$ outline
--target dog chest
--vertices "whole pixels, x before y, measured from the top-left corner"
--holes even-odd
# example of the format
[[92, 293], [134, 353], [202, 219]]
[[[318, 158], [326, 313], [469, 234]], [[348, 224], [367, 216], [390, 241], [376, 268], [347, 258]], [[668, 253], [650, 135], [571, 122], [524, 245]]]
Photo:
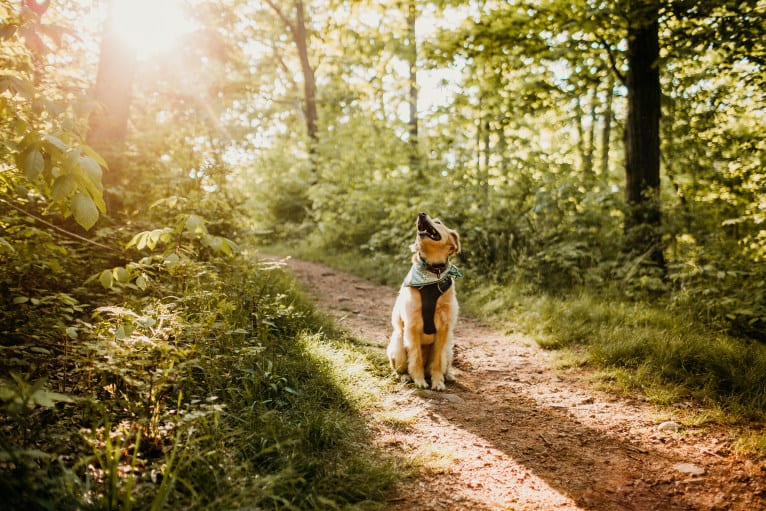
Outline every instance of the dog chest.
[[435, 317], [437, 302], [441, 297], [452, 285], [452, 278], [447, 279], [432, 284], [421, 286], [417, 288], [420, 294], [421, 300], [421, 311], [423, 323], [423, 334], [436, 334]]

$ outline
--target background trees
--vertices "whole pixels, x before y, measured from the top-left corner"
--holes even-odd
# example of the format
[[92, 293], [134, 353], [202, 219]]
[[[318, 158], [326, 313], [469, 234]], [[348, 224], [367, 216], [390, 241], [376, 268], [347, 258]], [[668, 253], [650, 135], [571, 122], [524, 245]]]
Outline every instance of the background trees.
[[[640, 0], [627, 3], [566, 2], [402, 3], [307, 1], [256, 5], [236, 0], [193, 1], [192, 27], [179, 35], [176, 46], [137, 59], [103, 22], [106, 11], [74, 3], [29, 8], [4, 2], [3, 63], [4, 154], [3, 197], [9, 215], [35, 215], [62, 230], [66, 217], [90, 229], [113, 203], [110, 214], [127, 213], [139, 202], [200, 193], [193, 214], [212, 217], [234, 204], [248, 208], [253, 227], [279, 238], [306, 238], [325, 249], [391, 255], [402, 252], [412, 210], [430, 209], [447, 215], [467, 233], [466, 262], [503, 284], [511, 274], [551, 290], [628, 281], [631, 291], [656, 293], [686, 303], [705, 303], [700, 313], [751, 335], [761, 335], [764, 314], [760, 276], [766, 243], [762, 229], [763, 161], [763, 6], [755, 0], [737, 3]], [[106, 137], [102, 121], [106, 113], [120, 118], [119, 130]], [[118, 158], [108, 166], [102, 155], [116, 149]], [[126, 170], [125, 154], [143, 162]], [[106, 86], [109, 65], [119, 86]], [[119, 109], [109, 99], [119, 89]]]

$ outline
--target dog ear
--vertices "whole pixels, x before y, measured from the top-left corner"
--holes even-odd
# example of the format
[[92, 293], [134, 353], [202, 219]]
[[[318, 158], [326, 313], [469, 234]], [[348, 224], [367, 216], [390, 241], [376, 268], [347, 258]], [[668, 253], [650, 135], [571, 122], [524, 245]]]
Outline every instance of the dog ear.
[[455, 254], [460, 253], [461, 249], [460, 241], [458, 233], [453, 230], [449, 230], [450, 250], [450, 256]]

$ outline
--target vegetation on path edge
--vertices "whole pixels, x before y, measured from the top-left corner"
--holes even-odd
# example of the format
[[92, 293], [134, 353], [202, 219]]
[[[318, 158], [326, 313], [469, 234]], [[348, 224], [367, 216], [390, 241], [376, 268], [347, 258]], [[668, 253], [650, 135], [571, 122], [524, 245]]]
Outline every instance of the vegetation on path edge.
[[[373, 509], [383, 499], [394, 476], [392, 461], [383, 460], [370, 445], [363, 415], [371, 391], [349, 380], [348, 365], [373, 365], [364, 350], [349, 342], [315, 312], [280, 269], [241, 258], [185, 264], [185, 279], [171, 278], [146, 297], [123, 295], [118, 305], [98, 307], [98, 296], [90, 295], [90, 305], [71, 298], [70, 312], [78, 325], [68, 342], [40, 335], [35, 345], [4, 346], [3, 373], [12, 375], [0, 385], [3, 412], [0, 427], [0, 490], [3, 509], [283, 509]], [[22, 328], [32, 336], [58, 304], [35, 302], [18, 303], [3, 316], [23, 314], [30, 320]], [[22, 325], [6, 334], [21, 335]]]

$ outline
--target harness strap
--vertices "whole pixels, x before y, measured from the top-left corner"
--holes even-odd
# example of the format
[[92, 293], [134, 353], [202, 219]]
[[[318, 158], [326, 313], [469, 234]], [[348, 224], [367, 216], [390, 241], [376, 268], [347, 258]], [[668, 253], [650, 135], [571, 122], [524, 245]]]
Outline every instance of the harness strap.
[[436, 330], [434, 318], [435, 316], [435, 310], [438, 300], [452, 285], [452, 277], [447, 278], [430, 284], [417, 287], [421, 296], [421, 310], [423, 322], [423, 332], [426, 334], [435, 334]]

